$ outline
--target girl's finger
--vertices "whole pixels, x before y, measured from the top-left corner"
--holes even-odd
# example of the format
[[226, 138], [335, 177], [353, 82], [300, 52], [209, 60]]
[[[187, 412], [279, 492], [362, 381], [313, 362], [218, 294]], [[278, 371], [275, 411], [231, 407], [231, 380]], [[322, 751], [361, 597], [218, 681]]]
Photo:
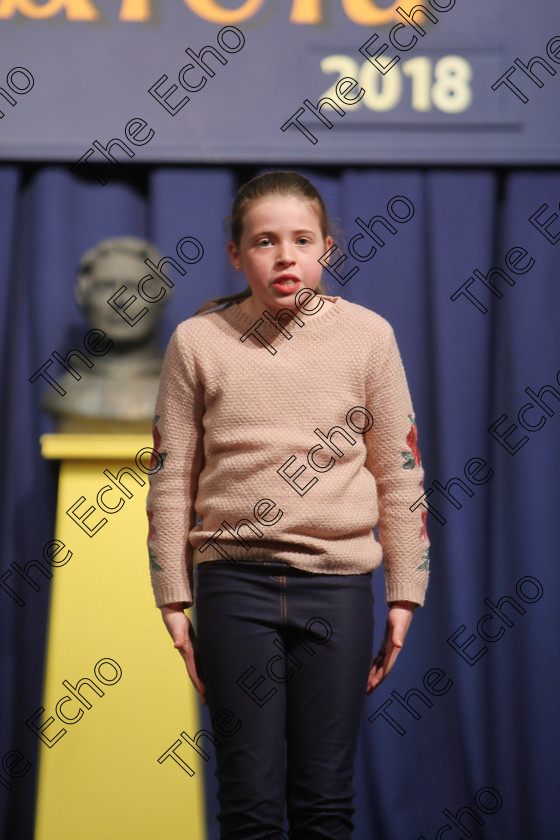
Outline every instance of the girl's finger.
[[200, 698], [202, 703], [206, 705], [206, 693], [205, 686], [198, 674], [194, 652], [192, 645], [188, 639], [186, 639], [183, 645], [178, 648], [186, 666], [188, 675], [196, 690]]

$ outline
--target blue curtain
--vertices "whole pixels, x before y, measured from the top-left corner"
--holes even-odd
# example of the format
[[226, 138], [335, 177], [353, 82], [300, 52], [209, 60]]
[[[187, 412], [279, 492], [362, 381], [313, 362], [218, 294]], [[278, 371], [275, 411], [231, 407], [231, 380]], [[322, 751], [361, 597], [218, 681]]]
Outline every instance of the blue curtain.
[[[394, 325], [415, 405], [429, 501], [437, 512], [427, 522], [432, 541], [431, 578], [426, 606], [417, 612], [393, 673], [367, 700], [357, 763], [356, 840], [476, 836], [512, 840], [557, 840], [556, 785], [559, 753], [557, 715], [559, 704], [557, 605], [559, 573], [556, 527], [560, 505], [557, 446], [560, 429], [560, 289], [557, 271], [559, 247], [552, 234], [560, 227], [553, 219], [547, 236], [528, 220], [546, 202], [541, 221], [554, 212], [560, 188], [559, 171], [431, 168], [322, 168], [300, 170], [316, 183], [344, 237], [335, 237], [348, 259], [339, 269], [341, 279], [352, 265], [360, 269], [347, 281], [325, 274], [330, 292], [375, 310]], [[40, 705], [50, 581], [34, 569], [37, 591], [9, 569], [42, 559], [43, 547], [53, 535], [57, 476], [55, 466], [41, 458], [38, 437], [51, 429], [49, 418], [38, 410], [43, 384], [28, 379], [53, 353], [81, 347], [87, 327], [72, 294], [80, 255], [106, 236], [135, 235], [148, 238], [171, 257], [180, 238], [194, 236], [204, 245], [204, 258], [176, 282], [161, 325], [162, 349], [176, 324], [191, 315], [204, 300], [245, 288], [228, 263], [222, 226], [238, 184], [258, 171], [256, 167], [131, 167], [104, 186], [73, 176], [65, 165], [0, 165], [0, 248], [3, 460], [0, 590], [1, 675], [0, 758], [18, 750], [22, 778], [0, 781], [1, 838], [32, 838], [38, 741], [23, 722]], [[366, 262], [350, 256], [349, 246], [365, 256], [370, 238], [348, 242], [375, 215], [384, 216], [396, 232], [375, 226], [384, 243]], [[214, 759], [205, 766], [208, 795], [209, 840], [216, 840]], [[385, 623], [382, 572], [374, 576], [377, 650]], [[405, 223], [406, 204], [397, 195], [411, 202], [415, 214]], [[459, 290], [473, 276], [470, 291], [478, 303]], [[492, 435], [487, 429], [505, 414]]]

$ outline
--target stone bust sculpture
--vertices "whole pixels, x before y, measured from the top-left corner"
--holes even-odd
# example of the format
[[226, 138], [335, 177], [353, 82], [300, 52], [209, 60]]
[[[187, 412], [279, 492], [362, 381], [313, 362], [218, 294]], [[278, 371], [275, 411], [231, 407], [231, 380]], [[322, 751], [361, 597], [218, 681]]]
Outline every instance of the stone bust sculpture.
[[[49, 388], [41, 403], [42, 408], [56, 416], [58, 432], [109, 432], [132, 433], [150, 431], [163, 358], [156, 344], [156, 328], [170, 291], [167, 286], [159, 301], [151, 302], [139, 294], [139, 281], [151, 273], [144, 261], [148, 259], [157, 266], [162, 257], [149, 242], [135, 237], [124, 236], [103, 240], [83, 255], [79, 265], [77, 282], [74, 289], [76, 300], [84, 312], [90, 328], [103, 331], [106, 335], [98, 344], [110, 348], [102, 355], [92, 356], [90, 369], [80, 360], [72, 363], [81, 376], [79, 380], [69, 371], [58, 380], [67, 394], [62, 395]], [[157, 297], [162, 282], [156, 277], [148, 282], [147, 296]], [[136, 318], [143, 309], [148, 309], [141, 317]], [[113, 295], [113, 306], [108, 301]], [[124, 286], [121, 294], [115, 294]]]

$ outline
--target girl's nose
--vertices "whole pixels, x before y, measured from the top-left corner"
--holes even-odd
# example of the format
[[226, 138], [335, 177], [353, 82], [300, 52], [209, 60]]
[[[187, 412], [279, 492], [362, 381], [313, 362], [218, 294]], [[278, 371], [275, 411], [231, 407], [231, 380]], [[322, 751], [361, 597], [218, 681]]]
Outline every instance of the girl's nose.
[[283, 263], [287, 263], [291, 264], [295, 262], [293, 251], [291, 247], [287, 244], [280, 245], [277, 257], [279, 261]]

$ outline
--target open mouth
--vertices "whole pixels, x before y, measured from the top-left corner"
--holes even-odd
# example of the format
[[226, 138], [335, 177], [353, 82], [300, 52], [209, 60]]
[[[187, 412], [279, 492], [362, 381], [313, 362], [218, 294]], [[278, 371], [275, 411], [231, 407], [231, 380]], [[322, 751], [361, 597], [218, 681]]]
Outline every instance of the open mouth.
[[285, 292], [293, 292], [294, 290], [300, 283], [299, 279], [291, 276], [284, 276], [279, 278], [278, 278], [273, 282], [273, 286], [280, 291]]

